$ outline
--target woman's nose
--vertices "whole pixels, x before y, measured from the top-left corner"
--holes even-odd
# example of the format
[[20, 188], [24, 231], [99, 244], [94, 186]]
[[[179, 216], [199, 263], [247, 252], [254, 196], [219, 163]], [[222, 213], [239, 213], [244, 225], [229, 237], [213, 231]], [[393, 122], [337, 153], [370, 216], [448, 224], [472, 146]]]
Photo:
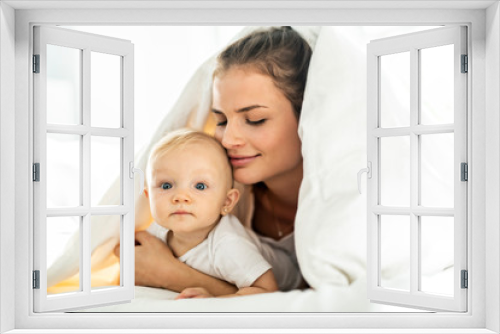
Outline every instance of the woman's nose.
[[241, 132], [237, 126], [228, 122], [222, 137], [221, 143], [226, 149], [230, 149], [236, 147], [242, 146], [244, 143], [243, 137], [241, 136]]

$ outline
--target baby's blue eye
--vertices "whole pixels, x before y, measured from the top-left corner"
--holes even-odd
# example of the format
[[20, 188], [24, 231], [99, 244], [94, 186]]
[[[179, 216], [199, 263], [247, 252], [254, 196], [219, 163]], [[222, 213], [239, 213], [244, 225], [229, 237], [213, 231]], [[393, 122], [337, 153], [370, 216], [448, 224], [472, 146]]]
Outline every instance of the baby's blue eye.
[[173, 188], [171, 187], [173, 186], [169, 183], [164, 183], [160, 186], [163, 187], [161, 188], [165, 190]]
[[207, 187], [207, 185], [203, 183], [197, 183], [195, 187], [196, 189], [201, 190], [205, 190]]

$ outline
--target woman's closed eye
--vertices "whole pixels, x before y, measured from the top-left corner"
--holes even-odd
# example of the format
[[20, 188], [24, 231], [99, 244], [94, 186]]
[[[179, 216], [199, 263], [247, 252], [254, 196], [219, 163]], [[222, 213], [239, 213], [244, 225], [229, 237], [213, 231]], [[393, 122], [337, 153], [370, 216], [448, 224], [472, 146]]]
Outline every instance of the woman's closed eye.
[[216, 126], [223, 126], [227, 124], [227, 120], [225, 116], [220, 112], [217, 111], [216, 113], [214, 110], [214, 117], [216, 124]]
[[197, 183], [196, 182], [195, 188], [198, 190], [204, 190], [208, 188], [208, 187], [205, 183], [201, 182]]
[[217, 124], [216, 122], [216, 126], [225, 126], [227, 124], [227, 120], [220, 121], [216, 120]]
[[266, 122], [268, 120], [266, 119], [262, 119], [253, 121], [249, 119], [246, 120], [247, 124], [254, 125], [260, 125]]

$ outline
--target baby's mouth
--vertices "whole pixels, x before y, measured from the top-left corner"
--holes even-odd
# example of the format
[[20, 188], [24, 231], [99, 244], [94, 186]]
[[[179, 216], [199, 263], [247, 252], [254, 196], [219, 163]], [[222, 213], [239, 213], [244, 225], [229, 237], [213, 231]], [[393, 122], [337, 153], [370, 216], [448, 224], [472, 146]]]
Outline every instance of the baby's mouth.
[[186, 211], [180, 210], [173, 212], [173, 215], [191, 215], [191, 213]]

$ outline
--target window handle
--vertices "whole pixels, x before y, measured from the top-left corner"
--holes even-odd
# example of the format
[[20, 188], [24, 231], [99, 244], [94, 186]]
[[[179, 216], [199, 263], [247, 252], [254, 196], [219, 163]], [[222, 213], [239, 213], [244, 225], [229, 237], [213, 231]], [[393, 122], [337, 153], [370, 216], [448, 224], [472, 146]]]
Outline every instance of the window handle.
[[358, 186], [358, 190], [360, 194], [362, 193], [361, 190], [361, 178], [362, 174], [366, 172], [367, 174], [367, 178], [370, 179], [371, 179], [372, 175], [372, 171], [371, 166], [372, 165], [370, 161], [368, 161], [367, 166], [367, 168], [362, 169], [358, 171], [357, 176]]
[[132, 160], [129, 164], [129, 177], [132, 179], [134, 179], [134, 173], [138, 173], [140, 178], [140, 187], [142, 187], [140, 192], [141, 194], [144, 190], [144, 180], [145, 178], [144, 173], [141, 169], [137, 168], [134, 167], [134, 163]]

